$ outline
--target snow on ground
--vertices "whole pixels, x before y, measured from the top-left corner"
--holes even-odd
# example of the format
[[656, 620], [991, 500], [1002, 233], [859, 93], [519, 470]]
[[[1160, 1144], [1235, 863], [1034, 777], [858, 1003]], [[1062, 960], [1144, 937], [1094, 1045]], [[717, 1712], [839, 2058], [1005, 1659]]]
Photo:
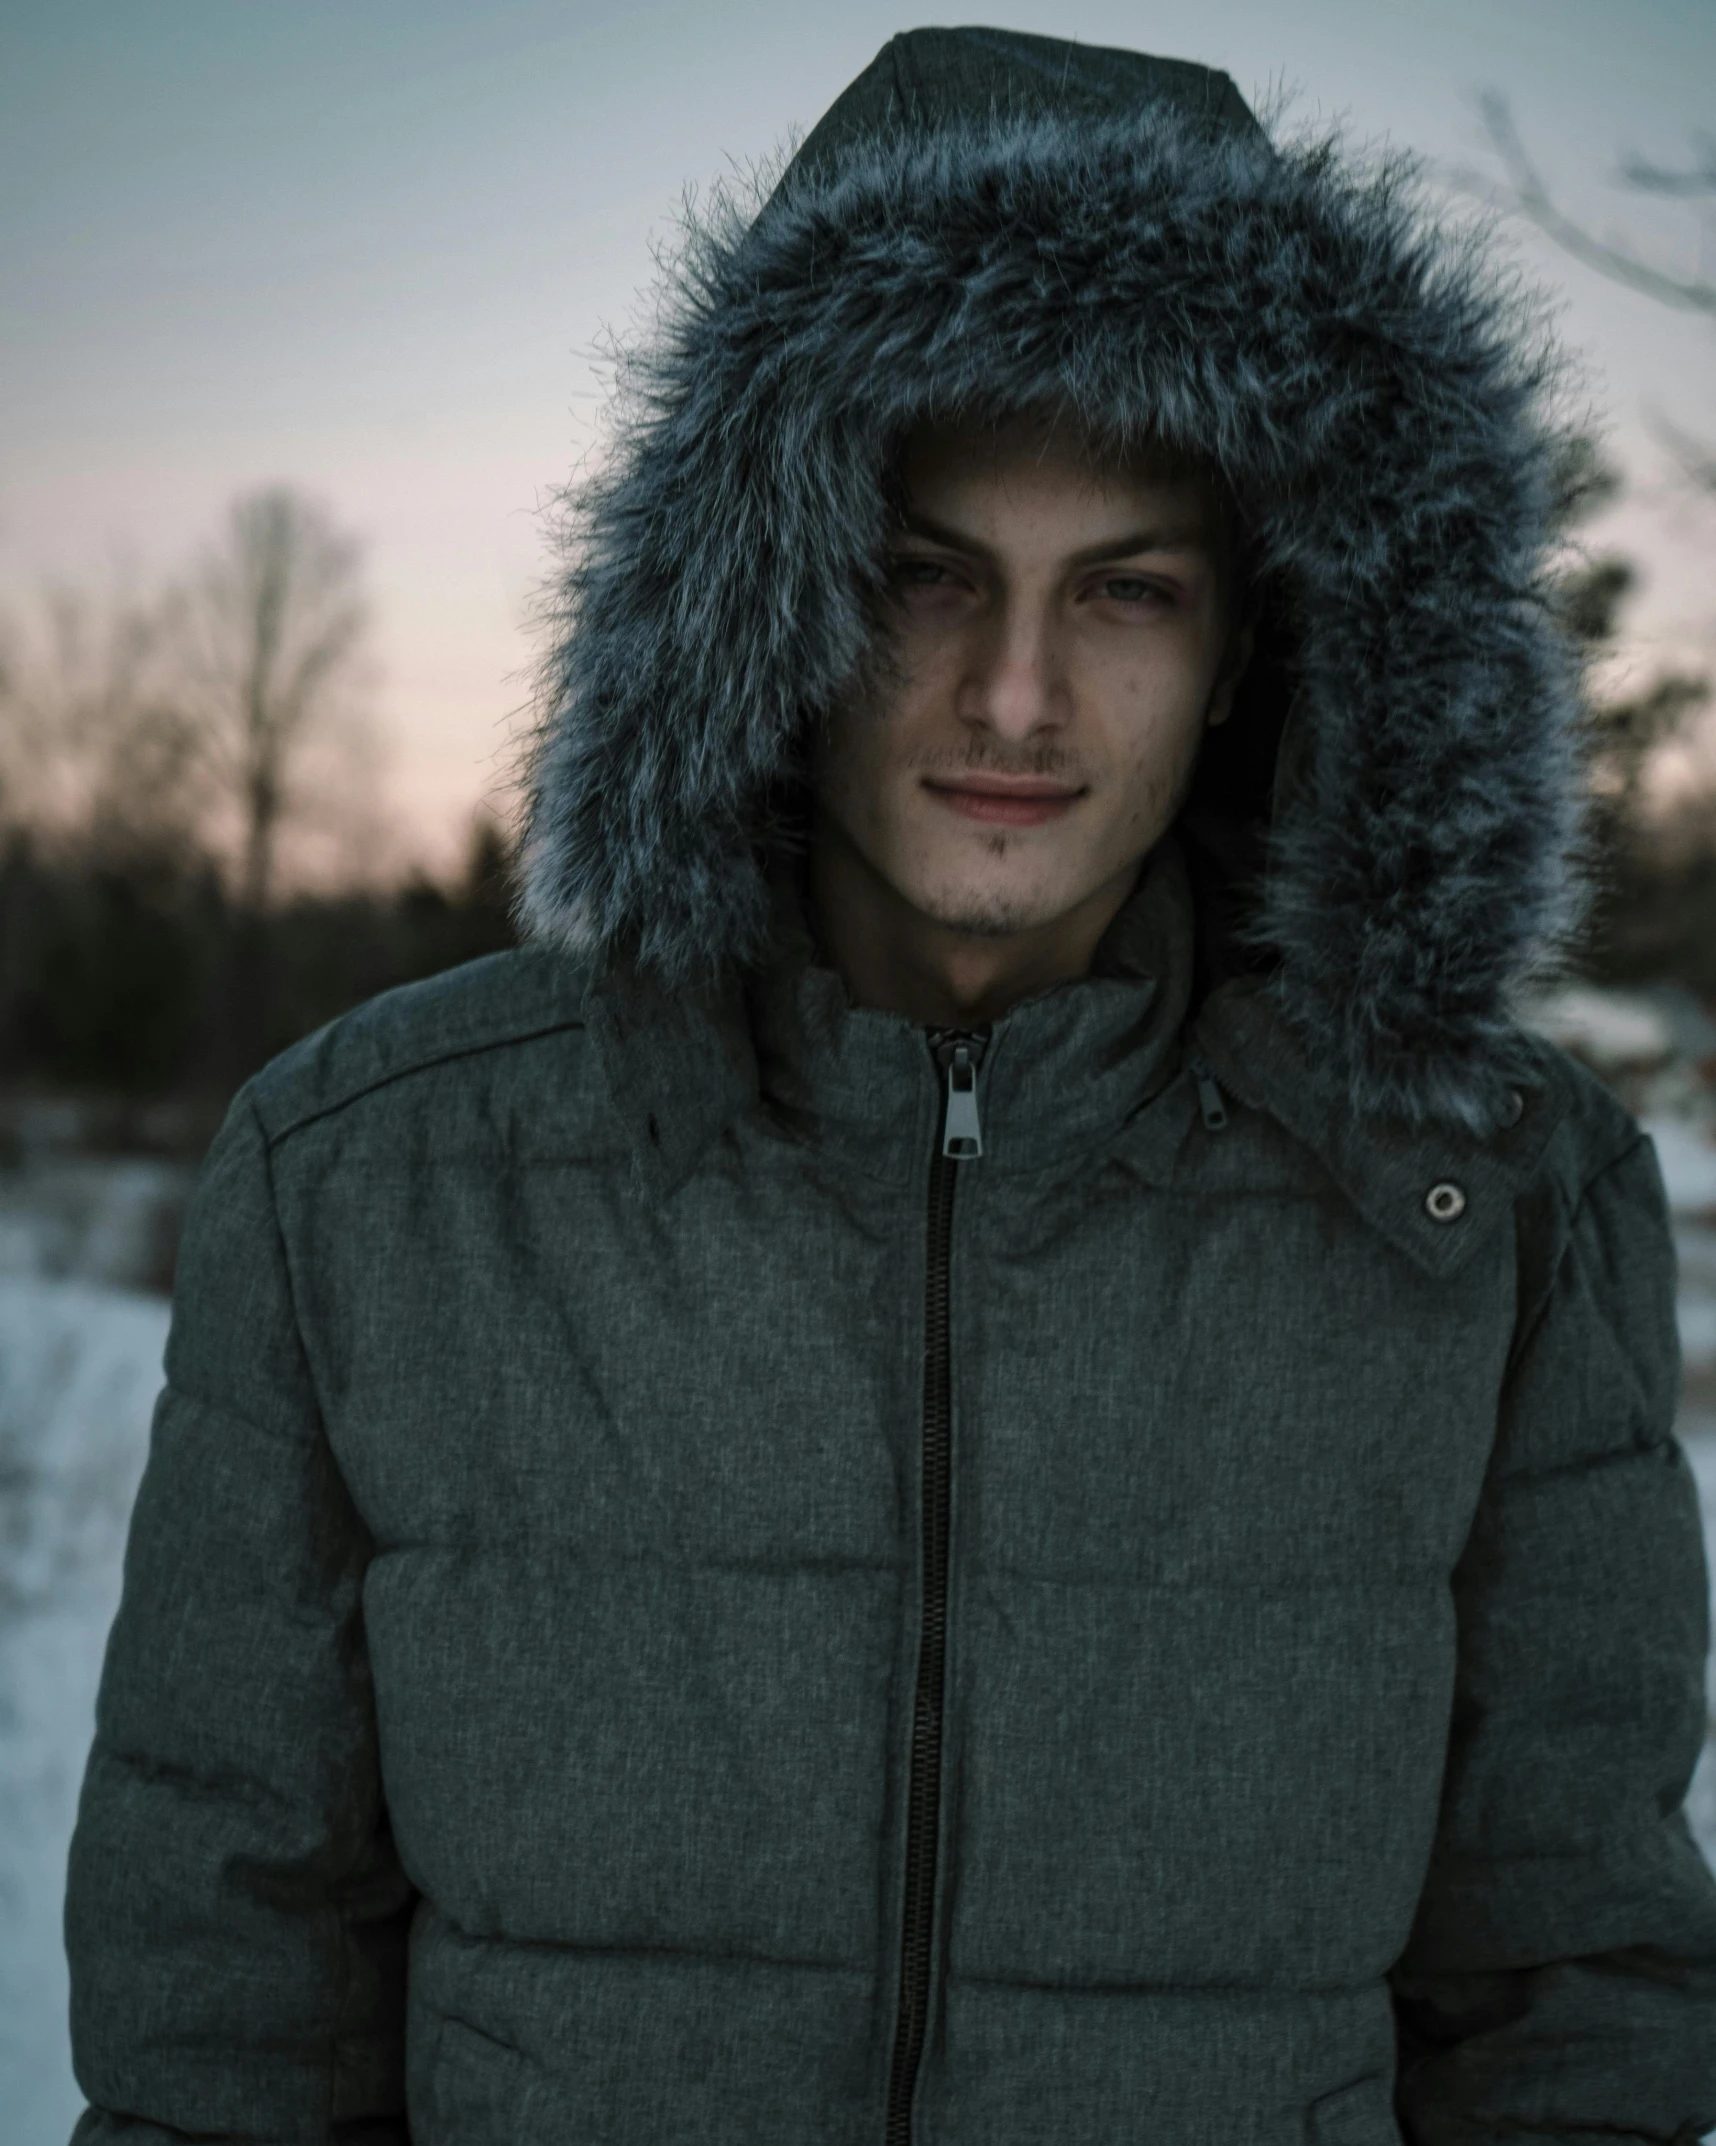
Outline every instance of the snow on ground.
[[[103, 1281], [51, 1276], [135, 1274], [157, 1255], [154, 1208], [183, 1192], [158, 1166], [116, 1163], [70, 1168], [56, 1193], [39, 1177], [0, 1185], [0, 2112], [4, 2146], [63, 2146], [82, 2103], [70, 2073], [65, 2023], [67, 1983], [60, 1922], [65, 1859], [89, 1737], [103, 1644], [117, 1601], [125, 1528], [144, 1457], [167, 1323], [165, 1299]], [[1716, 1153], [1705, 1127], [1678, 1115], [1648, 1118], [1675, 1206], [1681, 1273], [1680, 1319], [1688, 1378], [1681, 1432], [1699, 1487], [1714, 1576], [1716, 1572]], [[1709, 1670], [1712, 1730], [1687, 1803], [1704, 1851], [1716, 1864], [1716, 1661]]]
[[31, 1275], [166, 1290], [192, 1172], [184, 1164], [152, 1158], [51, 1154], [6, 1173], [0, 1193], [0, 1275]]
[[1656, 1150], [1673, 1206], [1680, 1215], [1691, 1216], [1716, 1214], [1716, 1144], [1708, 1125], [1678, 1117], [1660, 1117], [1652, 1115], [1641, 1120]]
[[64, 1865], [87, 1748], [104, 1641], [118, 1600], [120, 1563], [128, 1517], [143, 1463], [167, 1324], [167, 1303], [158, 1297], [96, 1284], [9, 1276], [0, 1281], [0, 2111], [5, 2146], [64, 2146], [82, 2103], [70, 2073], [66, 2022], [67, 1978], [60, 1924]]
[[1690, 1392], [1709, 1389], [1711, 1414], [1716, 1414], [1716, 1227], [1683, 1224], [1677, 1229], [1680, 1275], [1678, 1311], [1683, 1357]]

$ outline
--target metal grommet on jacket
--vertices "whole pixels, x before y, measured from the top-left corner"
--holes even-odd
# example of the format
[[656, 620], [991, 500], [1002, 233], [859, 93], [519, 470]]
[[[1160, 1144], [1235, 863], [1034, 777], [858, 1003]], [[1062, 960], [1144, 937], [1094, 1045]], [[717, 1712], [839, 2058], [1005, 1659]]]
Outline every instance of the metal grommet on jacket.
[[1427, 1213], [1437, 1222], [1447, 1223], [1458, 1219], [1465, 1211], [1467, 1200], [1464, 1190], [1452, 1181], [1440, 1181], [1431, 1188], [1425, 1197], [1424, 1205]]

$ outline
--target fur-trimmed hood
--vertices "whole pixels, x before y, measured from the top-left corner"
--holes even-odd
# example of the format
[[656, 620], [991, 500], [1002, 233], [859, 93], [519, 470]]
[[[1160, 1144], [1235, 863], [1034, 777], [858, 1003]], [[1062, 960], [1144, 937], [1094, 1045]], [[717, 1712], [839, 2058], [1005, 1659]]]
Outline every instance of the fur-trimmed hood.
[[760, 213], [694, 231], [665, 297], [655, 342], [630, 360], [611, 455], [571, 499], [567, 562], [531, 788], [522, 913], [533, 934], [686, 979], [758, 957], [768, 934], [767, 845], [794, 796], [806, 724], [850, 684], [864, 658], [886, 536], [886, 473], [904, 432], [923, 417], [1057, 404], [1115, 445], [1153, 434], [1217, 462], [1237, 498], [1262, 611], [1261, 652], [1234, 720], [1210, 738], [1183, 821], [1215, 971], [1266, 966], [1281, 1010], [1360, 1115], [1484, 1128], [1500, 1119], [1515, 1058], [1509, 992], [1564, 934], [1576, 907], [1572, 665], [1545, 598], [1557, 442], [1543, 409], [1548, 368], [1503, 280], [1471, 239], [1435, 229], [1401, 168], [1352, 166], [1331, 146], [1273, 146], [1223, 75], [997, 31], [916, 31], [893, 41], [810, 136]]

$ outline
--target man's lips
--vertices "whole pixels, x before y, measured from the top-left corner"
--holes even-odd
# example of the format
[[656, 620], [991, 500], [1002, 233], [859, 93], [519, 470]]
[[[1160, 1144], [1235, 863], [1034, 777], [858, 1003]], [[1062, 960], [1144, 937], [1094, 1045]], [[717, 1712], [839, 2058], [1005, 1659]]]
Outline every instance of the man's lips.
[[1059, 817], [1083, 794], [1081, 788], [1070, 788], [1037, 778], [1012, 778], [974, 775], [950, 781], [925, 778], [924, 787], [945, 807], [970, 818], [995, 824], [1022, 826], [1040, 824]]

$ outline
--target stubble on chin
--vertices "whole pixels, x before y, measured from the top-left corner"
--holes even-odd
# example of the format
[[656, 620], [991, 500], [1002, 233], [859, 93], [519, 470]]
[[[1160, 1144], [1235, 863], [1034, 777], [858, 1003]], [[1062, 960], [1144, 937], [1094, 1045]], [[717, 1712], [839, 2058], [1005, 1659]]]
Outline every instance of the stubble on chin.
[[[944, 929], [979, 938], [1003, 938], [1034, 929], [1052, 918], [1057, 904], [1039, 887], [1006, 883], [1004, 875], [1010, 862], [1017, 870], [1017, 846], [1002, 836], [991, 836], [979, 844], [981, 860], [970, 880], [957, 873], [927, 874], [914, 902], [919, 911]], [[995, 881], [985, 885], [984, 864], [997, 875]]]

